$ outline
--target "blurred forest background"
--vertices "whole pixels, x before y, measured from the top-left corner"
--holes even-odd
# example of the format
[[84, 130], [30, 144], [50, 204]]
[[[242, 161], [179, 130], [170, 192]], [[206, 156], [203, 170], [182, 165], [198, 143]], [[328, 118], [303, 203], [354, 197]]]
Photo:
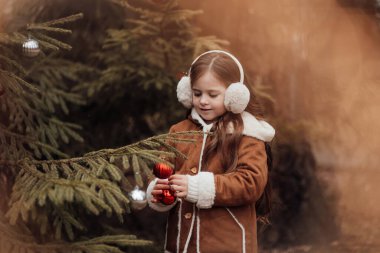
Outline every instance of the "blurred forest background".
[[[223, 4], [212, 1], [186, 1], [185, 6], [203, 9], [207, 15], [198, 17], [197, 21], [206, 33], [212, 33], [231, 42], [230, 47], [239, 57], [252, 76], [259, 77], [263, 83], [273, 88], [271, 92], [276, 101], [276, 117], [283, 117], [282, 125], [297, 121], [306, 121], [311, 134], [307, 139], [311, 145], [316, 164], [312, 184], [308, 184], [309, 191], [299, 213], [290, 214], [301, 234], [293, 234], [296, 241], [305, 235], [311, 235], [312, 241], [329, 242], [331, 247], [321, 248], [310, 246], [289, 249], [289, 252], [380, 252], [380, 217], [380, 201], [375, 197], [380, 191], [379, 183], [380, 175], [379, 166], [380, 135], [379, 130], [380, 92], [380, 50], [379, 1], [363, 0], [336, 0], [322, 1], [318, 0], [302, 1], [297, 0], [283, 1], [235, 1]], [[290, 187], [286, 185], [280, 191], [289, 191]], [[303, 170], [300, 177], [304, 177], [309, 172]], [[321, 187], [319, 191], [314, 192], [316, 186]], [[284, 138], [291, 138], [288, 134]]]
[[[259, 226], [259, 242], [262, 252], [380, 252], [380, 204], [378, 200], [380, 173], [378, 166], [379, 162], [380, 139], [378, 113], [380, 109], [380, 32], [379, 3], [375, 0], [308, 0], [268, 1], [250, 0], [222, 2], [217, 0], [201, 1], [189, 1], [157, 0], [136, 1], [88, 0], [79, 1], [69, 0], [1, 0], [0, 30], [2, 34], [24, 30], [27, 24], [40, 23], [83, 12], [83, 18], [66, 24], [64, 28], [72, 30], [72, 34], [53, 34], [54, 38], [73, 47], [43, 48], [41, 54], [34, 58], [18, 57], [19, 62], [26, 70], [25, 80], [59, 97], [65, 102], [43, 101], [55, 108], [50, 114], [65, 122], [75, 123], [74, 133], [67, 131], [68, 137], [57, 141], [58, 149], [70, 157], [80, 156], [99, 149], [117, 148], [154, 135], [165, 133], [170, 125], [184, 118], [185, 111], [176, 100], [175, 87], [181, 73], [187, 70], [194, 56], [209, 49], [221, 48], [229, 50], [240, 59], [266, 111], [269, 122], [275, 126], [278, 135], [272, 144], [274, 155], [274, 167], [271, 178], [274, 188], [274, 207], [271, 226]], [[165, 214], [158, 214], [147, 208], [124, 215], [124, 222], [121, 226], [114, 217], [105, 220], [113, 233], [131, 233], [155, 243], [145, 248], [136, 248], [124, 245], [124, 252], [160, 252], [164, 240]], [[0, 83], [0, 105], [7, 97], [5, 85]], [[13, 46], [13, 54], [22, 54], [21, 45], [25, 38], [20, 38], [19, 47]], [[99, 221], [104, 225], [105, 219], [92, 216], [92, 223]], [[47, 158], [54, 159], [61, 156], [49, 157], [44, 153], [35, 159]], [[53, 93], [58, 86], [62, 93]], [[38, 237], [37, 241], [43, 245], [44, 240]], [[6, 204], [2, 200], [1, 207], [6, 209]], [[40, 34], [36, 38], [47, 39]], [[76, 236], [84, 234], [73, 231]], [[0, 163], [3, 170], [6, 165]]]

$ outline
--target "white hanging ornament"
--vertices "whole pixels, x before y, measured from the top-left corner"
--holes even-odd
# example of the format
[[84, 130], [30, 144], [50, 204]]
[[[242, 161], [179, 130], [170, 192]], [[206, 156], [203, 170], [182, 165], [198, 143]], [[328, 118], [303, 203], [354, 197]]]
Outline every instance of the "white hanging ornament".
[[40, 52], [41, 51], [39, 45], [38, 41], [30, 38], [28, 40], [23, 43], [22, 47], [23, 51], [23, 54], [28, 57], [33, 57], [37, 56]]
[[146, 194], [146, 192], [142, 190], [140, 190], [138, 186], [135, 186], [134, 190], [132, 190], [129, 194], [130, 199], [131, 201], [131, 205], [132, 209], [137, 210], [141, 210], [146, 207], [147, 203]]

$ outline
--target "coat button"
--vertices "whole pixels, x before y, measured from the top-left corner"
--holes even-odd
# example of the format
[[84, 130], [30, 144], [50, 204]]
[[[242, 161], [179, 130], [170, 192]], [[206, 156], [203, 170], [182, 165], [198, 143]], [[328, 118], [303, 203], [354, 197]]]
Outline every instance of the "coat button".
[[192, 213], [188, 212], [190, 213], [187, 213], [184, 215], [185, 219], [190, 219], [192, 217]]
[[194, 174], [198, 173], [197, 172], [197, 168], [195, 167], [193, 167], [193, 169], [192, 167], [190, 171]]

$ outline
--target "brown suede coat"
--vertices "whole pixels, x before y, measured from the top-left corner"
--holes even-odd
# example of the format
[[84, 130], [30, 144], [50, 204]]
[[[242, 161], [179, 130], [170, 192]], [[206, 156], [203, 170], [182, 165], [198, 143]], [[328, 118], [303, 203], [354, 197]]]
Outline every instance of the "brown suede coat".
[[[208, 209], [199, 209], [193, 204], [183, 199], [181, 208], [179, 202], [171, 209], [168, 219], [166, 251], [176, 253], [179, 245], [179, 252], [183, 252], [189, 232], [191, 236], [187, 249], [189, 253], [197, 252], [197, 246], [202, 253], [234, 253], [243, 252], [243, 245], [245, 245], [245, 253], [257, 253], [256, 213], [255, 203], [262, 194], [267, 182], [267, 159], [264, 142], [253, 137], [243, 136], [238, 152], [238, 164], [235, 171], [226, 173], [222, 170], [219, 156], [213, 157], [208, 163], [208, 167], [201, 170], [214, 173], [215, 187], [215, 194], [214, 205]], [[175, 162], [176, 173], [194, 175], [198, 173], [200, 155], [203, 137], [196, 136], [197, 143], [193, 144], [176, 144], [176, 148], [188, 156], [187, 160], [177, 158]], [[190, 119], [187, 119], [171, 127], [171, 132], [189, 131], [193, 130], [202, 131], [202, 126]], [[199, 221], [199, 237], [197, 237], [197, 225]], [[191, 230], [192, 218], [196, 219]], [[180, 238], [176, 237], [180, 226]], [[211, 138], [207, 137], [206, 144]], [[181, 220], [179, 225], [179, 216]]]

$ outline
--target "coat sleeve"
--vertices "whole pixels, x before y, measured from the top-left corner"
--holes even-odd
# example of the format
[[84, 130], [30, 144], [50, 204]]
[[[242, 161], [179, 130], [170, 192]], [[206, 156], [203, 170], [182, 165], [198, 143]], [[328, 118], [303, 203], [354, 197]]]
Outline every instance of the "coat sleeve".
[[254, 138], [245, 136], [243, 138], [239, 147], [238, 156], [238, 163], [236, 169], [232, 172], [224, 174], [220, 174], [214, 175], [215, 191], [214, 206], [237, 206], [256, 202], [262, 194], [266, 185], [268, 176], [267, 157], [264, 142]]

